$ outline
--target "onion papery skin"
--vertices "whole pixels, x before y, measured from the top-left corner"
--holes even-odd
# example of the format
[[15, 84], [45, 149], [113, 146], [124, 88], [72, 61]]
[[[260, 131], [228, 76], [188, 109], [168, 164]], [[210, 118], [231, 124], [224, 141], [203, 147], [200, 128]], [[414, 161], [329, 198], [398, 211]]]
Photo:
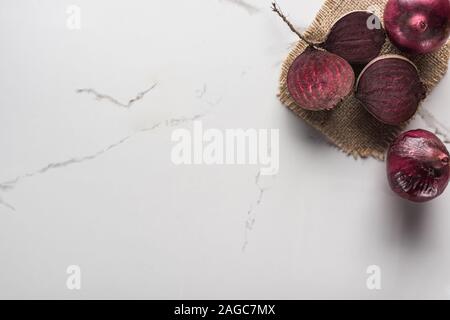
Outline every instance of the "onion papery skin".
[[349, 63], [344, 59], [332, 53], [322, 50], [310, 46], [301, 54], [296, 58], [290, 67], [287, 76], [287, 84], [288, 90], [291, 96], [300, 107], [307, 110], [315, 111], [332, 109], [338, 105], [341, 101], [351, 93], [355, 82], [355, 75], [353, 70]]
[[389, 183], [391, 188], [396, 194], [405, 199], [415, 202], [424, 202], [432, 200], [442, 194], [448, 185], [450, 172], [449, 153], [445, 146], [437, 136], [430, 132], [425, 130], [420, 129], [406, 132], [400, 135], [393, 143], [390, 147], [387, 154], [387, 174]]

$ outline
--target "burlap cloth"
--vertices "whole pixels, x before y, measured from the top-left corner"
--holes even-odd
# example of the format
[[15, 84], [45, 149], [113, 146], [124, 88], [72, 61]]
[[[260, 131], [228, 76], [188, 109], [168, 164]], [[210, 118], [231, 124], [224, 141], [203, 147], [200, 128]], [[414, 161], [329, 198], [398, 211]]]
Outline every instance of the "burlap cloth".
[[[367, 112], [352, 94], [332, 111], [322, 111], [314, 112], [301, 109], [290, 96], [287, 88], [286, 79], [289, 68], [293, 61], [308, 46], [303, 41], [299, 41], [284, 62], [282, 68], [279, 96], [280, 101], [302, 119], [325, 135], [332, 143], [346, 153], [355, 157], [366, 157], [371, 156], [381, 160], [384, 159], [385, 152], [392, 140], [405, 128], [406, 124], [399, 126], [393, 126], [382, 124]], [[324, 4], [317, 15], [314, 21], [304, 34], [307, 39], [316, 42], [324, 41], [334, 22], [346, 13], [356, 10], [378, 9], [377, 14], [381, 19], [387, 0], [325, 0]], [[448, 43], [436, 53], [415, 57], [408, 56], [418, 67], [420, 76], [429, 93], [445, 75], [448, 65], [450, 44]], [[387, 39], [383, 49], [382, 54], [390, 53], [401, 54]], [[427, 107], [426, 102], [420, 107]]]

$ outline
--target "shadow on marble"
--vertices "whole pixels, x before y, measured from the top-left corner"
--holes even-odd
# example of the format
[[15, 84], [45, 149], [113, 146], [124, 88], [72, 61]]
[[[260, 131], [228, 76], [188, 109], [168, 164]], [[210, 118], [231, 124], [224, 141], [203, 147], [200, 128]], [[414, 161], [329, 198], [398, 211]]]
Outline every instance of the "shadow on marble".
[[306, 123], [301, 119], [294, 114], [293, 112], [286, 108], [284, 108], [283, 114], [286, 119], [284, 128], [285, 128], [294, 136], [298, 137], [299, 140], [304, 143], [307, 143], [313, 147], [320, 148], [325, 147], [331, 150], [335, 149], [335, 147], [318, 131]]
[[397, 217], [393, 217], [399, 225], [399, 229], [400, 235], [403, 245], [407, 246], [407, 247], [419, 245], [426, 237], [429, 230], [427, 224], [431, 210], [431, 207], [429, 203], [415, 203], [399, 198], [393, 198], [392, 202], [393, 209], [393, 213]]

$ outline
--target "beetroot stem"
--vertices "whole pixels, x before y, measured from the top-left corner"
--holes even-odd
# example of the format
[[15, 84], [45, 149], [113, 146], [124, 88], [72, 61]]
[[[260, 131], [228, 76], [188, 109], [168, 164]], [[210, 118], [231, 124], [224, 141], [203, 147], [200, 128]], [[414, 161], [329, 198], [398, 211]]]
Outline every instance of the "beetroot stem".
[[305, 38], [300, 32], [296, 30], [294, 26], [292, 24], [282, 12], [278, 5], [274, 2], [272, 2], [272, 11], [273, 11], [285, 22], [292, 32], [293, 32], [303, 41], [307, 43], [307, 44], [311, 46], [316, 47], [316, 45], [310, 41]]

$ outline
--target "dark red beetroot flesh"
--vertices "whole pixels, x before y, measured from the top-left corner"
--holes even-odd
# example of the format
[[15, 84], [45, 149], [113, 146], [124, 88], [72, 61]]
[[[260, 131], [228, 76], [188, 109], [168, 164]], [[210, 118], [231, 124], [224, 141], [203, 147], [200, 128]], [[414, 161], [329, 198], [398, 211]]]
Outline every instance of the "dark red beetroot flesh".
[[314, 43], [308, 40], [299, 32], [295, 28], [292, 24], [280, 10], [276, 3], [272, 3], [272, 10], [279, 15], [279, 16], [298, 37], [309, 45], [316, 48], [322, 48], [332, 53], [339, 55], [351, 64], [366, 64], [379, 54], [386, 38], [385, 33], [378, 18], [373, 13], [366, 11], [354, 11], [347, 14], [340, 18], [332, 27], [324, 43]]
[[397, 125], [411, 118], [415, 113], [420, 103], [426, 96], [426, 90], [419, 77], [417, 69], [412, 62], [402, 56], [392, 55], [386, 55], [378, 58], [369, 63], [360, 75], [356, 87], [356, 97], [372, 115], [382, 122], [391, 125]]
[[346, 60], [334, 54], [321, 50], [316, 49], [312, 47], [308, 47], [303, 53], [296, 58], [290, 67], [287, 76], [287, 86], [290, 94], [299, 106], [305, 109], [314, 111], [332, 109], [347, 96], [349, 95], [353, 87], [355, 80], [354, 71]]
[[371, 19], [379, 19], [373, 13], [365, 11], [356, 11], [348, 14], [339, 19], [333, 26], [330, 31], [326, 40], [322, 45], [323, 48], [330, 52], [337, 54], [346, 60], [351, 64], [366, 64], [378, 56], [386, 39], [385, 31], [381, 27], [381, 23], [379, 23], [380, 28], [368, 28], [375, 26], [371, 23]]
[[431, 200], [442, 194], [448, 185], [450, 173], [449, 153], [445, 146], [435, 134], [425, 130], [413, 130], [401, 134], [393, 143], [388, 151], [387, 158], [387, 172], [389, 183], [393, 191], [403, 198], [416, 202], [423, 202]]
[[422, 54], [435, 51], [445, 44], [450, 34], [450, 0], [389, 0], [386, 6], [384, 14], [384, 22], [387, 33], [393, 44], [403, 51], [418, 54]]

